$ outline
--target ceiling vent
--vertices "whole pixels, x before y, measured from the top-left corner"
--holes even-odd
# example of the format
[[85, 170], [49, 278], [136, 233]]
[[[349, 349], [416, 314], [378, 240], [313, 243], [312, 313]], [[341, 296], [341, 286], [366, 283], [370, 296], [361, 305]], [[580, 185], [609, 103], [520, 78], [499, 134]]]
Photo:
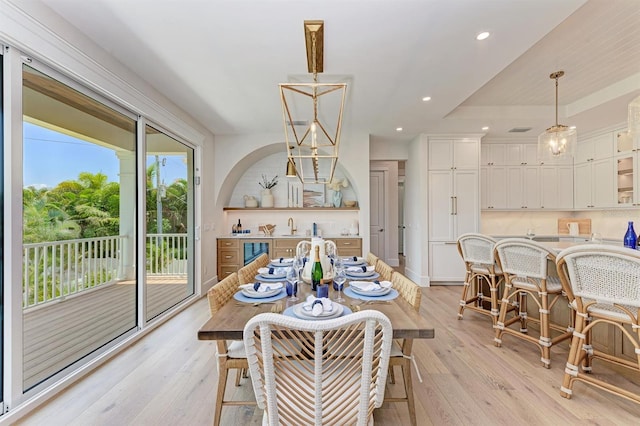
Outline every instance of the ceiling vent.
[[514, 133], [522, 133], [530, 131], [533, 128], [529, 127], [516, 127], [511, 129], [507, 132]]

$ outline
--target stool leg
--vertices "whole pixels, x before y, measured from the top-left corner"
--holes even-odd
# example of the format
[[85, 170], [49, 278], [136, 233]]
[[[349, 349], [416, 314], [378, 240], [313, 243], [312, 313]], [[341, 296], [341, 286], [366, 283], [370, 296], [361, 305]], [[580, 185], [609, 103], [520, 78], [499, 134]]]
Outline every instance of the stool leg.
[[471, 285], [472, 273], [467, 265], [467, 267], [461, 298], [459, 303], [459, 307], [458, 318], [460, 321], [463, 317], [463, 312], [465, 307], [466, 307], [469, 288]]

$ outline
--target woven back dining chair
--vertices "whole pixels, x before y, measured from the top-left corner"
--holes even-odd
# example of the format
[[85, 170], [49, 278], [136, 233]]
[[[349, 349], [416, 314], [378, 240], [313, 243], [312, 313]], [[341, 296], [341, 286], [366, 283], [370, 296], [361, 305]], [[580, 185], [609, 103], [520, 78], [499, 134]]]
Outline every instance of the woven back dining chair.
[[253, 283], [257, 274], [259, 269], [267, 266], [270, 262], [269, 256], [265, 253], [263, 253], [251, 262], [243, 267], [238, 271], [238, 275], [240, 283], [241, 284]]
[[[640, 252], [621, 247], [598, 244], [588, 244], [565, 249], [557, 256], [557, 269], [571, 307], [576, 311], [576, 324], [572, 339], [561, 390], [561, 395], [567, 398], [571, 398], [575, 381], [580, 381], [630, 400], [640, 403], [640, 395], [622, 387], [611, 384], [609, 380], [604, 380], [592, 371], [592, 359], [598, 359], [640, 372]], [[634, 361], [611, 354], [602, 352], [592, 347], [591, 340], [592, 330], [596, 327], [607, 326], [620, 330], [623, 341], [631, 343], [635, 356]]]
[[365, 258], [367, 264], [375, 267], [379, 258], [374, 254], [370, 252], [368, 252]]
[[249, 363], [250, 373], [258, 406], [264, 410], [263, 425], [275, 426], [280, 425], [302, 426], [307, 425], [362, 425], [373, 424], [373, 409], [382, 406], [392, 335], [390, 320], [382, 312], [368, 310], [325, 321], [309, 321], [271, 313], [263, 313], [252, 318], [246, 325], [244, 331], [244, 341]]
[[[216, 401], [214, 416], [214, 426], [218, 426], [220, 422], [222, 407], [230, 405], [255, 405], [255, 401], [247, 401], [225, 400], [225, 390], [229, 374], [232, 370], [236, 370], [236, 378], [235, 385], [239, 387], [241, 375], [246, 376], [248, 366], [243, 341], [232, 341], [216, 340], [217, 351], [218, 383]], [[226, 277], [211, 288], [207, 293], [211, 316], [217, 312], [227, 303], [231, 300], [233, 296], [238, 290], [239, 283], [238, 274], [234, 272]]]
[[[550, 250], [539, 244], [528, 239], [516, 238], [509, 238], [497, 242], [495, 246], [499, 265], [505, 276], [505, 287], [501, 301], [499, 317], [494, 327], [496, 331], [494, 341], [496, 346], [501, 347], [503, 334], [509, 334], [535, 344], [540, 348], [542, 365], [546, 368], [550, 368], [550, 357], [552, 345], [570, 338], [573, 330], [572, 326], [573, 322], [565, 325], [555, 324], [550, 315], [551, 309], [560, 300], [566, 300], [558, 276], [548, 275], [548, 263], [554, 264], [556, 259], [554, 254]], [[527, 301], [533, 301], [537, 306], [539, 318], [527, 314]], [[528, 324], [533, 322], [539, 326], [539, 338], [529, 334]], [[509, 307], [514, 304], [518, 306], [518, 314], [507, 321], [506, 318]], [[559, 331], [560, 335], [552, 338], [551, 330]], [[520, 329], [510, 327], [510, 325], [520, 323]]]
[[391, 281], [392, 275], [394, 271], [394, 269], [389, 265], [381, 259], [378, 259], [378, 260], [375, 265], [375, 271], [379, 273], [380, 277], [380, 281], [381, 280]]
[[[498, 299], [499, 287], [504, 277], [503, 273], [497, 265], [494, 253], [494, 249], [496, 242], [493, 238], [482, 234], [474, 233], [467, 233], [460, 236], [457, 241], [458, 251], [464, 262], [466, 271], [462, 294], [459, 303], [458, 319], [462, 319], [464, 310], [469, 309], [491, 317], [492, 323], [496, 323], [499, 313], [499, 304]], [[490, 303], [490, 310], [486, 309], [483, 302], [488, 299]]]
[[[417, 424], [413, 386], [411, 364], [413, 362], [420, 381], [422, 381], [414, 358], [412, 354], [412, 349], [413, 339], [394, 339], [389, 360], [389, 375], [391, 383], [395, 383], [395, 375], [393, 370], [395, 366], [400, 366], [404, 384], [404, 389], [405, 393], [404, 397], [394, 397], [386, 396], [383, 402], [407, 402], [410, 421], [412, 426], [416, 426]], [[393, 271], [391, 280], [393, 288], [397, 290], [402, 298], [409, 303], [414, 310], [418, 312], [420, 308], [422, 292], [420, 287], [414, 282], [398, 271]]]

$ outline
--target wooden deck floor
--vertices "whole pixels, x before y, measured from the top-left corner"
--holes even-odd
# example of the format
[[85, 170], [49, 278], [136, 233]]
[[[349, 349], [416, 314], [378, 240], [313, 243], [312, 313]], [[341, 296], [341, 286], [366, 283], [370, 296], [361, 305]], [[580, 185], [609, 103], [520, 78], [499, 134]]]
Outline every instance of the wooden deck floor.
[[[502, 348], [494, 347], [490, 318], [471, 312], [466, 313], [463, 321], [456, 320], [461, 286], [442, 286], [423, 289], [421, 313], [434, 323], [436, 338], [414, 342], [414, 351], [424, 382], [420, 383], [413, 374], [418, 425], [638, 425], [640, 406], [578, 382], [571, 400], [563, 399], [559, 393], [567, 352], [566, 345], [552, 348], [552, 369], [540, 367], [538, 348], [519, 339], [506, 337]], [[130, 348], [16, 424], [31, 425], [208, 425], [212, 424], [217, 378], [214, 342], [197, 341], [196, 332], [209, 317], [207, 301], [202, 299], [142, 339]], [[262, 412], [254, 406], [223, 408], [222, 425], [260, 425]], [[374, 413], [376, 426], [409, 425], [406, 404], [386, 403]], [[596, 361], [594, 371], [611, 382], [622, 383], [640, 394], [640, 378], [635, 375], [622, 375]], [[246, 399], [252, 396], [251, 381], [244, 379], [237, 389], [231, 379], [226, 396]], [[402, 389], [401, 375], [396, 374], [397, 383], [386, 388], [394, 394]]]
[[[28, 389], [92, 352], [126, 332], [136, 327], [136, 296], [134, 283], [130, 281], [105, 286], [64, 300], [26, 311], [24, 315], [24, 387]], [[152, 318], [188, 296], [186, 277], [155, 277], [148, 281], [147, 293], [148, 303], [148, 318]]]

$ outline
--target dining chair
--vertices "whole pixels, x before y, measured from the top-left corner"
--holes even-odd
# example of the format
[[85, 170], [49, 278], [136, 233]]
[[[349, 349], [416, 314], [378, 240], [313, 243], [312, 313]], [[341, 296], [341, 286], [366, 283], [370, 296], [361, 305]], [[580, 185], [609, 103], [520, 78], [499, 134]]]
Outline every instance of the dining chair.
[[270, 257], [265, 253], [263, 253], [251, 262], [238, 270], [238, 275], [240, 284], [253, 283], [257, 274], [259, 269], [267, 266], [270, 262]]
[[381, 259], [379, 259], [376, 263], [374, 268], [376, 272], [378, 272], [380, 276], [380, 280], [391, 281], [393, 271], [395, 270], [389, 265]]
[[[576, 313], [576, 321], [560, 394], [566, 398], [571, 398], [575, 381], [580, 381], [635, 402], [640, 403], [640, 395], [604, 380], [592, 372], [592, 359], [599, 359], [640, 372], [640, 252], [626, 248], [599, 244], [590, 244], [568, 248], [560, 252], [557, 258], [557, 270], [571, 307]], [[634, 353], [634, 361], [599, 351], [592, 346], [591, 332], [596, 326], [617, 329], [625, 342], [630, 342]]]
[[309, 256], [311, 255], [310, 251], [312, 246], [311, 241], [307, 240], [302, 240], [297, 243], [296, 248], [296, 256]]
[[[248, 364], [245, 352], [243, 341], [232, 341], [216, 340], [217, 351], [218, 383], [214, 419], [214, 426], [218, 426], [220, 422], [222, 407], [230, 405], [256, 405], [255, 401], [224, 400], [226, 386], [229, 374], [231, 370], [236, 370], [236, 378], [235, 385], [240, 386], [240, 377], [248, 371]], [[215, 314], [228, 302], [238, 290], [239, 283], [238, 274], [234, 272], [226, 277], [211, 288], [207, 293], [208, 300], [211, 315]]]
[[[466, 271], [462, 293], [459, 303], [458, 319], [463, 319], [463, 313], [466, 308], [488, 316], [492, 318], [492, 324], [496, 323], [499, 313], [499, 306], [498, 297], [499, 287], [504, 278], [502, 271], [496, 263], [494, 248], [496, 243], [495, 239], [479, 233], [467, 233], [460, 236], [457, 241], [458, 251], [464, 262]], [[490, 310], [485, 308], [484, 303], [486, 299], [490, 299]], [[489, 295], [485, 294], [488, 286]]]
[[262, 425], [369, 425], [373, 424], [373, 409], [381, 406], [383, 401], [392, 335], [391, 323], [385, 315], [377, 311], [367, 310], [337, 318], [321, 321], [311, 321], [270, 313], [259, 314], [248, 321], [244, 329], [244, 342], [249, 364], [250, 373], [258, 407], [264, 410]]
[[[550, 350], [553, 345], [571, 337], [573, 321], [564, 327], [551, 321], [550, 312], [554, 305], [560, 300], [566, 301], [559, 278], [548, 274], [548, 262], [555, 263], [556, 258], [553, 252], [541, 245], [528, 239], [518, 238], [509, 238], [498, 241], [495, 246], [499, 266], [505, 275], [505, 287], [501, 301], [499, 317], [494, 327], [496, 331], [494, 341], [497, 347], [502, 346], [502, 336], [507, 333], [537, 345], [541, 352], [541, 363], [546, 368], [550, 368]], [[528, 300], [533, 300], [537, 306], [539, 314], [539, 319], [527, 314], [527, 304]], [[528, 334], [528, 326], [530, 322], [539, 325], [539, 338]], [[509, 307], [517, 303], [518, 313], [513, 318], [505, 320]], [[551, 330], [560, 331], [560, 335], [552, 338]], [[520, 330], [510, 327], [514, 323], [520, 323]]]
[[374, 269], [379, 258], [374, 254], [370, 252], [368, 252], [365, 259], [368, 265], [374, 266]]
[[[403, 377], [405, 396], [401, 398], [393, 397], [385, 397], [384, 402], [406, 402], [408, 406], [409, 415], [412, 426], [417, 425], [411, 370], [411, 363], [413, 362], [420, 382], [422, 382], [414, 357], [411, 353], [412, 349], [413, 339], [394, 339], [389, 360], [389, 375], [391, 383], [395, 383], [394, 366], [400, 366]], [[391, 280], [392, 287], [398, 291], [400, 296], [411, 305], [416, 312], [419, 312], [421, 301], [422, 292], [420, 287], [414, 282], [398, 271], [393, 271]]]

